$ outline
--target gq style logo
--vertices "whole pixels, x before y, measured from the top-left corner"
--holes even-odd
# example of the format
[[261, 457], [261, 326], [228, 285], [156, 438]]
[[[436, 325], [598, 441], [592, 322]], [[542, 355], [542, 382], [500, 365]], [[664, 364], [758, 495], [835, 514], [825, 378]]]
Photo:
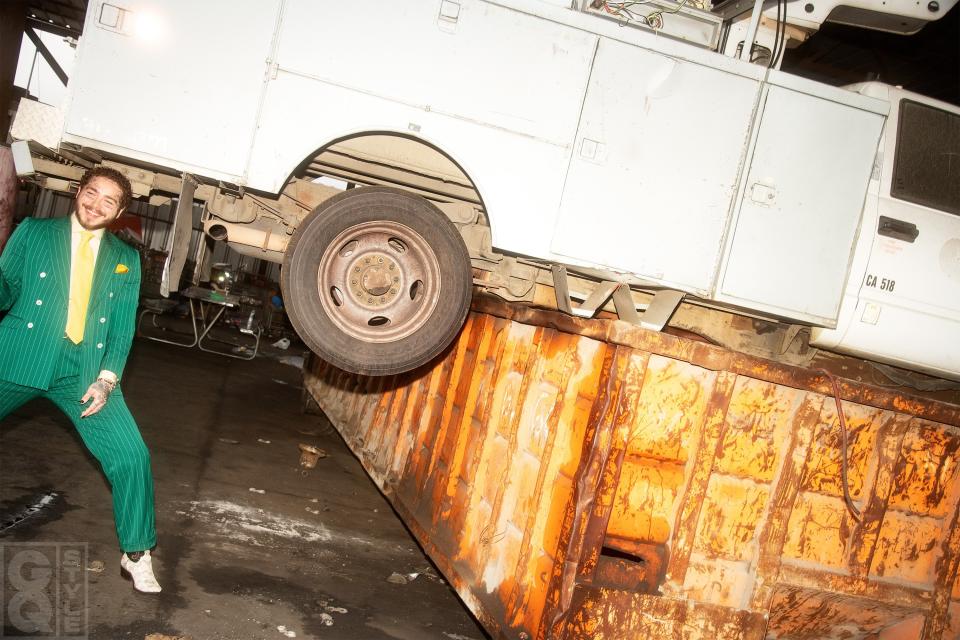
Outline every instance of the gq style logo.
[[87, 557], [87, 544], [81, 543], [0, 543], [0, 569], [2, 576], [0, 583], [0, 597], [2, 601], [0, 638], [45, 638], [86, 639], [88, 630]]

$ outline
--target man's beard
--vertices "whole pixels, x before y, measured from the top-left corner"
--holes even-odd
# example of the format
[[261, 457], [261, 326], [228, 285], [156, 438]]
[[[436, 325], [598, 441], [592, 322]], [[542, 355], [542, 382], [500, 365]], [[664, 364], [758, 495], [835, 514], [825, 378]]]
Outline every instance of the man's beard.
[[94, 231], [107, 228], [113, 223], [116, 218], [103, 218], [91, 224], [89, 221], [85, 221], [78, 211], [75, 212], [75, 216], [80, 226], [89, 231]]

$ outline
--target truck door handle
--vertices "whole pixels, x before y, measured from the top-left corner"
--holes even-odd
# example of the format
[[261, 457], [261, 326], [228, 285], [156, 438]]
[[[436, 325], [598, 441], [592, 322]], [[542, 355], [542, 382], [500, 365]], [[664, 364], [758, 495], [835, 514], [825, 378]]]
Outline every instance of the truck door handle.
[[877, 234], [885, 236], [911, 243], [915, 241], [919, 234], [919, 230], [915, 224], [885, 216], [880, 216]]

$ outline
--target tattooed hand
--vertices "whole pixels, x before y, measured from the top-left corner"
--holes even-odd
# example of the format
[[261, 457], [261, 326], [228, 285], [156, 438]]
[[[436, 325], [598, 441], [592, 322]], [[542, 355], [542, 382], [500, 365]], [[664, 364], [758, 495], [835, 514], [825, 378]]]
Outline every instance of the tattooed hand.
[[90, 385], [81, 400], [81, 404], [85, 404], [92, 399], [92, 403], [83, 412], [80, 417], [84, 418], [99, 412], [105, 405], [110, 394], [115, 387], [115, 384], [101, 378]]

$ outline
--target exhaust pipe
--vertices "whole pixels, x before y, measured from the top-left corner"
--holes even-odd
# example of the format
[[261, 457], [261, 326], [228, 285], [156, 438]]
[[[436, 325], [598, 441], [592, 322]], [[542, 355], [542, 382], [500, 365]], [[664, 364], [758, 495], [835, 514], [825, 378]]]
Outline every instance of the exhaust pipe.
[[233, 223], [212, 219], [204, 222], [204, 232], [215, 240], [241, 245], [258, 249], [264, 252], [271, 252], [284, 253], [290, 237], [284, 234], [261, 229], [247, 225]]

